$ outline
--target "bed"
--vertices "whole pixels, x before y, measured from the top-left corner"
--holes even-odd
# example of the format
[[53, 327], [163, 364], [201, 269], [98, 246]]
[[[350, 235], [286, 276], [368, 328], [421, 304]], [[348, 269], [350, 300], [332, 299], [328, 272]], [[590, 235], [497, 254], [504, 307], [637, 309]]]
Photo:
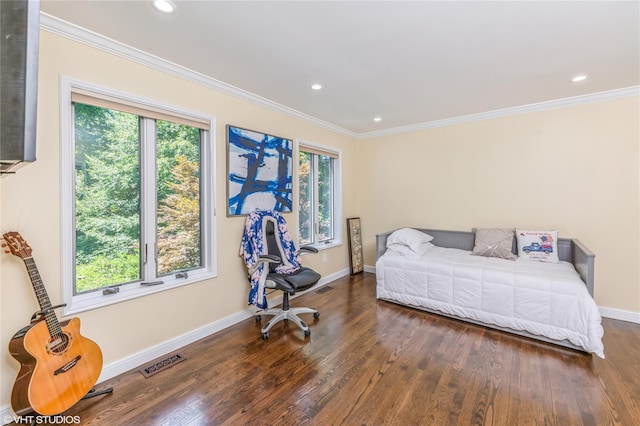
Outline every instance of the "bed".
[[[403, 228], [428, 236], [430, 241], [422, 246], [425, 252], [397, 251], [394, 243], [387, 249], [390, 236], [395, 237], [394, 231], [376, 235], [376, 294], [379, 299], [527, 337], [604, 357], [603, 336], [600, 313], [593, 299], [594, 287], [594, 254], [577, 239], [557, 238], [554, 245], [558, 258], [557, 262], [537, 262], [513, 255], [514, 260], [473, 255], [476, 236], [474, 232]], [[511, 253], [518, 254], [518, 248], [514, 238]]]

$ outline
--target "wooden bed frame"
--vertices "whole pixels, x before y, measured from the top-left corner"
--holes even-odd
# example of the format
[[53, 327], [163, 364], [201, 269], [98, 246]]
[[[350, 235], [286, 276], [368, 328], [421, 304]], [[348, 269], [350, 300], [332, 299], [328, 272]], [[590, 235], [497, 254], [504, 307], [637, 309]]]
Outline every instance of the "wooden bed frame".
[[[564, 238], [557, 238], [559, 260], [571, 262], [585, 284], [590, 295], [594, 297], [594, 265], [595, 255], [583, 244], [578, 239]], [[467, 231], [456, 231], [413, 228], [433, 236], [432, 243], [437, 246], [447, 248], [453, 248], [472, 251], [475, 243], [475, 233]], [[560, 341], [518, 330], [485, 323], [467, 318], [448, 314], [420, 306], [406, 305], [413, 308], [494, 329], [554, 344], [584, 352], [583, 348], [578, 347], [565, 340]], [[385, 253], [387, 239], [393, 231], [376, 235], [376, 260]], [[517, 254], [516, 241], [514, 237], [513, 253]], [[394, 304], [400, 302], [388, 300]]]

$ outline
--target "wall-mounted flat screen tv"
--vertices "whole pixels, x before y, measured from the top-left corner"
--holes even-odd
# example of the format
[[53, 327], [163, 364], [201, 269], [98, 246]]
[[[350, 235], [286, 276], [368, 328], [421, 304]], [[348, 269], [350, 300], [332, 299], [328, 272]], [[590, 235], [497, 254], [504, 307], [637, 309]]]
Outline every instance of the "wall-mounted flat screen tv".
[[0, 173], [12, 172], [20, 166], [36, 160], [36, 135], [39, 29], [39, 0], [0, 0]]

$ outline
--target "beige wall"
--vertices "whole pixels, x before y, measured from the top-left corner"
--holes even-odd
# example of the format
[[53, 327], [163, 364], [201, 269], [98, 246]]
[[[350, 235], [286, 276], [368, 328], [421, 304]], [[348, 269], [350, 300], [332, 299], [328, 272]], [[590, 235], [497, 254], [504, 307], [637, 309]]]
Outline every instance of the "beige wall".
[[472, 227], [517, 227], [525, 229], [558, 229], [560, 236], [578, 238], [596, 254], [595, 299], [599, 306], [640, 313], [639, 186], [640, 112], [639, 99], [635, 97], [431, 129], [358, 141], [358, 205], [362, 218], [366, 264], [373, 265], [375, 261], [375, 234], [406, 226], [470, 231]]
[[[103, 350], [105, 364], [111, 363], [243, 310], [247, 307], [248, 284], [243, 263], [238, 253], [244, 219], [225, 217], [226, 175], [226, 148], [225, 125], [230, 124], [266, 132], [293, 139], [298, 138], [342, 150], [344, 192], [349, 194], [354, 192], [354, 144], [349, 138], [178, 78], [46, 32], [41, 30], [37, 161], [19, 170], [17, 174], [5, 177], [0, 182], [2, 193], [2, 230], [18, 230], [33, 249], [33, 254], [52, 302], [56, 305], [61, 300], [60, 213], [60, 79], [61, 75], [215, 116], [217, 121], [216, 146], [218, 278], [80, 314], [83, 335], [96, 341]], [[32, 313], [39, 308], [23, 264], [18, 257], [3, 254], [1, 258], [2, 270], [1, 328], [0, 353], [1, 388], [0, 409], [8, 404], [10, 390], [19, 365], [7, 352], [9, 338], [27, 323]], [[329, 262], [322, 263], [320, 256], [305, 256], [305, 263], [325, 276], [349, 268], [346, 244], [326, 251]], [[355, 201], [344, 196], [343, 209], [345, 217], [356, 215]], [[296, 214], [286, 214], [294, 234], [297, 227]]]
[[[375, 234], [403, 226], [419, 226], [465, 230], [475, 226], [557, 228], [562, 236], [578, 237], [596, 253], [596, 300], [598, 305], [640, 313], [639, 274], [639, 114], [638, 99], [625, 99], [359, 141], [329, 131], [207, 88], [42, 31], [39, 88], [38, 161], [1, 180], [1, 230], [18, 230], [29, 243], [52, 302], [60, 301], [60, 83], [61, 75], [213, 115], [217, 118], [216, 154], [218, 253], [218, 278], [80, 314], [83, 334], [101, 344], [107, 365], [245, 309], [248, 286], [242, 262], [237, 254], [244, 219], [225, 217], [225, 124], [231, 124], [334, 147], [343, 153], [343, 217], [361, 216], [367, 265], [374, 265]], [[38, 306], [23, 265], [16, 256], [1, 256], [0, 348], [7, 348], [10, 336], [25, 324]], [[325, 276], [349, 268], [346, 244], [326, 251], [329, 263], [322, 263], [319, 257], [305, 257], [305, 262]], [[6, 407], [18, 364], [5, 350], [0, 357], [0, 408]], [[294, 231], [297, 226], [295, 214], [286, 215]]]

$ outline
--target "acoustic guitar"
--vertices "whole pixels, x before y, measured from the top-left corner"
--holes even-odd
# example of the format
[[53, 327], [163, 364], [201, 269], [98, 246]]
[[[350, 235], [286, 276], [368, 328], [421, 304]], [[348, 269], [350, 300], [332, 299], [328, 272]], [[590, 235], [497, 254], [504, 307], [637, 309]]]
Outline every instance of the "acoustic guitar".
[[98, 345], [80, 334], [80, 321], [77, 317], [59, 323], [32, 256], [32, 250], [22, 237], [16, 232], [8, 232], [3, 235], [5, 242], [1, 247], [9, 247], [5, 252], [20, 257], [24, 261], [40, 307], [37, 317], [27, 326], [18, 331], [9, 341], [9, 350], [11, 355], [22, 364], [12, 390], [11, 403], [14, 412], [20, 416], [30, 415], [34, 413], [46, 416], [57, 415], [68, 409], [89, 393], [99, 377], [102, 367], [102, 352]]

